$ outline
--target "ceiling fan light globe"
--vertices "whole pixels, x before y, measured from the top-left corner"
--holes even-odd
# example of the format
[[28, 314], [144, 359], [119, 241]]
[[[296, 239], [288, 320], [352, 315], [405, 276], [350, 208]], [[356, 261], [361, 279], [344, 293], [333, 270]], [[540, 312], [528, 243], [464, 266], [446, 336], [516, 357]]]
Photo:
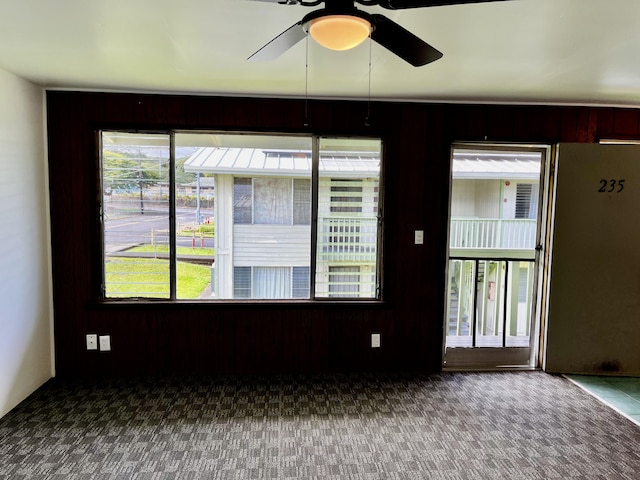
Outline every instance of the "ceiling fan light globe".
[[327, 15], [311, 20], [309, 27], [309, 32], [313, 39], [321, 45], [328, 49], [340, 51], [352, 49], [362, 43], [371, 34], [371, 23], [365, 19], [360, 17], [348, 15]]

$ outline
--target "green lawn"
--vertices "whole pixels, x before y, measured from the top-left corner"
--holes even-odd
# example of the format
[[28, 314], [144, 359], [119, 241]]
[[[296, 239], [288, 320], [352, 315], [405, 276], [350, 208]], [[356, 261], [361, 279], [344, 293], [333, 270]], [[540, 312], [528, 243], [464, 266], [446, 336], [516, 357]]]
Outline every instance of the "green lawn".
[[[163, 259], [129, 258], [114, 258], [106, 261], [106, 281], [107, 289], [106, 296], [110, 298], [135, 297], [169, 298], [169, 261]], [[177, 299], [193, 299], [198, 298], [209, 284], [211, 272], [209, 267], [185, 262], [177, 262]]]

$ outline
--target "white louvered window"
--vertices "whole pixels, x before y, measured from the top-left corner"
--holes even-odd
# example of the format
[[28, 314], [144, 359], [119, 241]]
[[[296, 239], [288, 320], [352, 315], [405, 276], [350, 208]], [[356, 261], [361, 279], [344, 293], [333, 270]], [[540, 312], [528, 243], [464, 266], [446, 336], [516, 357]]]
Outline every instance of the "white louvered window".
[[363, 197], [363, 185], [361, 179], [330, 179], [330, 211], [333, 213], [361, 213], [363, 209], [362, 207]]
[[516, 188], [515, 219], [532, 219], [537, 218], [538, 189], [536, 185], [529, 183], [517, 183]]
[[356, 266], [333, 266], [329, 268], [329, 297], [357, 297], [359, 293], [361, 280], [360, 275], [360, 267]]
[[248, 299], [252, 298], [252, 276], [251, 267], [234, 267], [233, 274], [234, 298], [239, 299]]
[[292, 298], [302, 299], [309, 298], [310, 290], [310, 271], [309, 267], [292, 267]]

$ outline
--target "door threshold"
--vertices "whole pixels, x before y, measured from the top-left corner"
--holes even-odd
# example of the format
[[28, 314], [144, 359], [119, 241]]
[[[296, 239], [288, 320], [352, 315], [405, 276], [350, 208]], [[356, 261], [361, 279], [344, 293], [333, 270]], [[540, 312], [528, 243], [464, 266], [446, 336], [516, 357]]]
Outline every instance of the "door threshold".
[[445, 366], [443, 364], [442, 372], [487, 372], [510, 371], [536, 371], [541, 369], [537, 367], [527, 366], [529, 365], [521, 366], [500, 365], [494, 366], [483, 365]]

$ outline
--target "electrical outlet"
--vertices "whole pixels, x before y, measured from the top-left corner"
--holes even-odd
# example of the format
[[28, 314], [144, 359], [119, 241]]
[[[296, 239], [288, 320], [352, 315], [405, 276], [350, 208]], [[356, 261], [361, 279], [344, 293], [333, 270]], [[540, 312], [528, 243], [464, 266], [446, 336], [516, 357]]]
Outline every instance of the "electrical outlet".
[[371, 336], [371, 348], [380, 348], [380, 334], [378, 333], [373, 333]]
[[110, 335], [102, 335], [100, 336], [99, 337], [99, 342], [100, 350], [103, 351], [110, 351], [111, 349], [110, 339]]
[[98, 348], [98, 344], [97, 335], [95, 334], [87, 334], [86, 337], [86, 349], [89, 350], [97, 350]]

